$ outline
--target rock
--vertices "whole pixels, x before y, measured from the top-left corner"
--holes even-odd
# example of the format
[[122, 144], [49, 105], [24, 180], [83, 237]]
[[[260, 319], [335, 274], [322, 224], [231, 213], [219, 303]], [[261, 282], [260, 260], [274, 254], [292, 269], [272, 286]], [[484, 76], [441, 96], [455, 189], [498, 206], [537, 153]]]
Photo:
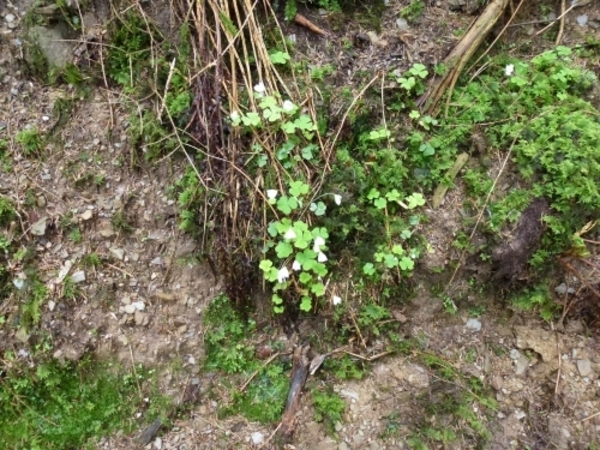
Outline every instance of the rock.
[[137, 310], [135, 306], [131, 304], [130, 304], [123, 306], [122, 310], [128, 314], [134, 314]]
[[15, 21], [16, 18], [14, 14], [13, 14], [10, 13], [5, 16], [5, 20], [7, 23], [11, 23]]
[[571, 287], [566, 287], [568, 286], [564, 283], [559, 284], [561, 285], [556, 286], [554, 290], [557, 294], [562, 295], [567, 294], [565, 293], [573, 294], [575, 293], [575, 289]]
[[85, 221], [90, 220], [93, 216], [93, 211], [89, 209], [85, 211], [80, 215], [80, 217], [81, 219]]
[[577, 17], [576, 20], [579, 26], [585, 26], [588, 22], [588, 16], [585, 14], [584, 14]]
[[503, 378], [499, 375], [496, 375], [492, 377], [491, 381], [491, 385], [494, 390], [499, 391], [503, 388], [504, 382]]
[[592, 369], [590, 361], [586, 359], [579, 359], [581, 360], [577, 360], [577, 368], [579, 372], [582, 377], [586, 377], [590, 375], [592, 371]]
[[521, 353], [516, 349], [511, 349], [509, 353], [509, 357], [513, 360], [518, 360], [521, 355]]
[[85, 281], [86, 278], [85, 275], [84, 271], [80, 270], [73, 273], [73, 275], [71, 277], [71, 281], [74, 283], [79, 283]]
[[141, 311], [142, 311], [145, 309], [145, 305], [144, 302], [140, 301], [135, 302], [131, 303], [132, 306], [136, 308], [136, 310]]
[[521, 354], [519, 358], [516, 360], [515, 375], [520, 376], [524, 375], [527, 370], [529, 366], [529, 360], [526, 356]]
[[251, 438], [252, 442], [254, 445], [258, 445], [262, 444], [264, 440], [264, 436], [262, 433], [258, 432], [255, 432], [251, 434]]
[[556, 339], [553, 333], [541, 329], [533, 328], [526, 326], [515, 326], [514, 331], [516, 338], [516, 346], [520, 349], [531, 349], [540, 354], [544, 362], [553, 362], [557, 363], [558, 354], [556, 344]]
[[46, 206], [46, 200], [44, 196], [40, 195], [36, 197], [36, 203], [38, 207], [42, 208]]
[[471, 318], [473, 319], [468, 319], [468, 320], [465, 326], [466, 329], [469, 330], [476, 332], [480, 331], [482, 326], [481, 322], [477, 319], [475, 318]]
[[112, 247], [109, 250], [112, 255], [119, 260], [123, 260], [124, 258], [124, 250], [120, 248]]
[[[50, 66], [61, 68], [65, 67], [71, 58], [73, 50], [77, 43], [74, 39], [69, 39], [69, 30], [67, 24], [61, 24], [51, 28], [47, 28], [42, 26], [33, 26], [28, 33], [28, 41], [35, 43], [36, 47], [40, 50]], [[39, 63], [37, 52], [27, 51], [25, 57], [29, 63]]]
[[135, 324], [139, 326], [145, 326], [149, 324], [149, 315], [140, 311], [136, 311], [134, 317]]
[[112, 229], [108, 228], [104, 228], [99, 230], [99, 232], [102, 237], [109, 238], [115, 235], [115, 233]]
[[402, 31], [407, 31], [409, 28], [408, 22], [404, 19], [402, 18], [398, 18], [396, 21], [396, 25], [399, 30]]
[[42, 236], [45, 234], [47, 223], [48, 218], [47, 217], [43, 217], [36, 222], [31, 226], [31, 233], [36, 236]]

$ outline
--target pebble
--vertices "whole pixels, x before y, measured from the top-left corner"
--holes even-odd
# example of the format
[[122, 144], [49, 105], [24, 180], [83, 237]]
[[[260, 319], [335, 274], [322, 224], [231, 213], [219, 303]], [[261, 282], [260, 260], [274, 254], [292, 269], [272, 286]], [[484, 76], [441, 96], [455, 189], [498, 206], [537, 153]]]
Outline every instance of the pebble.
[[521, 355], [517, 360], [516, 363], [515, 374], [518, 376], [524, 375], [529, 365], [529, 360], [525, 355]]
[[407, 21], [403, 18], [398, 18], [396, 21], [396, 25], [399, 30], [401, 31], [405, 31], [409, 29], [409, 26]]
[[577, 17], [576, 20], [579, 26], [583, 26], [582, 27], [586, 25], [588, 21], [588, 16], [585, 14], [584, 14]]
[[45, 217], [35, 222], [31, 227], [31, 233], [36, 236], [42, 236], [45, 234], [47, 223], [47, 217]]
[[590, 375], [592, 371], [592, 369], [590, 361], [586, 359], [579, 359], [581, 360], [577, 360], [577, 367], [579, 372], [582, 377], [586, 377]]
[[515, 349], [511, 349], [509, 353], [509, 357], [513, 360], [518, 360], [521, 355], [519, 351], [520, 350]]
[[482, 325], [480, 321], [475, 318], [468, 319], [468, 320], [465, 326], [468, 330], [469, 330], [477, 332], [481, 330]]
[[134, 316], [134, 320], [137, 326], [144, 326], [148, 325], [149, 321], [149, 315], [140, 311], [136, 311]]
[[88, 209], [89, 210], [84, 211], [80, 216], [82, 220], [86, 221], [91, 219], [93, 216], [93, 211]]
[[124, 250], [120, 248], [111, 247], [109, 250], [112, 255], [119, 260], [123, 260], [124, 258]]
[[258, 445], [262, 444], [264, 440], [264, 436], [262, 433], [258, 432], [255, 432], [251, 434], [251, 438], [252, 442], [254, 445]]
[[568, 287], [567, 289], [567, 285], [565, 283], [561, 283], [561, 284], [555, 287], [555, 289], [554, 289], [557, 294], [562, 295], [567, 294], [565, 293], [573, 294], [575, 293], [575, 289], [571, 287]]
[[85, 273], [84, 271], [80, 270], [73, 273], [73, 275], [71, 277], [71, 281], [74, 283], [78, 283], [82, 282], [86, 280]]
[[15, 16], [15, 15], [10, 13], [5, 16], [5, 21], [10, 24], [14, 22], [16, 17]]
[[338, 450], [350, 450], [350, 448], [345, 442], [341, 442], [338, 447]]
[[131, 304], [130, 304], [123, 306], [123, 311], [127, 313], [128, 314], [134, 314], [136, 311], [137, 310], [135, 306]]

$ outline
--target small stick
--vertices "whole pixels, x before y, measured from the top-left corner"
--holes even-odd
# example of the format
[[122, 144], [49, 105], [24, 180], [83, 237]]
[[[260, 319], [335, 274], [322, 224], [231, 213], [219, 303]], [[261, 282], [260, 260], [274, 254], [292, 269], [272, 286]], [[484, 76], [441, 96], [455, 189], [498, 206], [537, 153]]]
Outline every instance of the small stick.
[[327, 35], [327, 33], [323, 30], [314, 24], [301, 14], [297, 13], [295, 17], [294, 18], [294, 22], [300, 25], [305, 27], [314, 32], [321, 35]]
[[556, 46], [560, 45], [560, 43], [562, 39], [564, 31], [565, 20], [566, 0], [562, 0], [561, 3], [561, 14], [559, 30], [555, 43]]
[[242, 392], [246, 389], [249, 384], [256, 376], [260, 371], [274, 360], [274, 359], [283, 354], [284, 353], [278, 352], [277, 352], [268, 359], [261, 367], [254, 371], [246, 381], [240, 386], [239, 391]]
[[597, 412], [581, 420], [582, 423], [590, 420], [598, 416], [600, 416], [600, 412]]

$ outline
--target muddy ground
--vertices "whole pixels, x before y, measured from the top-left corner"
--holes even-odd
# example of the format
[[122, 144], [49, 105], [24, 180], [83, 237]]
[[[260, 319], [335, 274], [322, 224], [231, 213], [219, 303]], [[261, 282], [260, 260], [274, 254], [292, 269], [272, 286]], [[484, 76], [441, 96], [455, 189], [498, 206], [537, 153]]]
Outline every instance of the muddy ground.
[[[59, 293], [61, 272], [82, 270], [84, 278], [79, 284], [83, 299], [75, 304], [51, 301], [43, 307], [42, 324], [55, 335], [55, 357], [75, 360], [88, 348], [104, 357], [162, 367], [178, 359], [186, 371], [162, 377], [164, 392], [178, 395], [189, 376], [198, 378], [201, 384], [219, 390], [219, 380], [202, 374], [203, 346], [203, 310], [221, 289], [218, 277], [193, 258], [199, 244], [178, 230], [176, 205], [167, 193], [185, 169], [185, 162], [173, 157], [137, 170], [131, 168], [128, 135], [128, 112], [122, 107], [123, 92], [96, 86], [90, 99], [79, 103], [71, 119], [60, 128], [60, 140], [44, 149], [43, 159], [24, 158], [15, 150], [11, 172], [0, 171], [0, 191], [20, 206], [20, 233], [33, 244], [47, 284]], [[560, 331], [532, 314], [517, 313], [490, 297], [484, 312], [476, 318], [466, 303], [455, 316], [445, 314], [440, 300], [429, 291], [431, 283], [426, 274], [415, 276], [416, 296], [411, 303], [397, 308], [405, 336], [418, 339], [424, 351], [433, 352], [459, 370], [477, 378], [492, 389], [499, 406], [493, 417], [482, 419], [491, 434], [489, 449], [586, 449], [600, 444], [600, 340], [577, 320], [570, 320]], [[333, 437], [316, 420], [307, 396], [302, 402], [293, 448], [302, 449], [403, 449], [425, 411], [422, 399], [428, 396], [435, 402], [437, 391], [450, 389], [414, 356], [377, 359], [363, 381], [336, 382], [333, 388], [347, 400], [347, 410]], [[399, 34], [396, 19], [408, 0], [389, 0], [379, 33], [352, 22], [329, 37], [319, 37], [293, 24], [285, 32], [296, 36], [299, 55], [338, 67], [340, 85], [356, 82], [355, 74], [367, 68], [408, 67], [412, 62], [439, 63], [458, 40], [454, 31], [467, 27], [474, 17], [444, 0], [429, 2], [422, 17]], [[16, 148], [15, 133], [30, 126], [47, 131], [57, 122], [55, 99], [73, 95], [69, 87], [48, 87], [29, 77], [22, 70], [23, 17], [33, 2], [15, 0], [0, 4], [0, 136]], [[159, 435], [147, 448], [166, 449], [259, 448], [275, 430], [236, 417], [218, 421], [216, 414], [220, 401], [213, 397], [202, 400], [185, 421], [177, 421], [174, 428]], [[430, 240], [436, 251], [422, 266], [435, 267], [458, 257], [451, 243], [460, 223], [460, 193], [454, 193], [440, 210], [430, 210]], [[600, 40], [600, 8], [592, 1], [567, 13], [563, 45], [574, 46], [591, 36]], [[541, 5], [559, 14], [560, 2], [547, 1], [528, 6], [513, 22], [530, 24], [509, 28], [502, 41], [507, 45], [541, 30]], [[48, 54], [69, 59], [78, 42], [59, 40], [52, 30], [39, 30], [47, 34]], [[109, 436], [97, 446], [103, 449], [134, 449], [136, 436]], [[342, 38], [354, 39], [356, 33], [375, 32], [373, 40], [349, 54], [342, 50]], [[0, 330], [0, 347], [17, 346], [28, 339], [3, 326]], [[92, 251], [112, 262], [97, 269], [81, 269], [80, 260]], [[100, 7], [86, 18], [88, 30], [101, 29], [110, 11]], [[66, 219], [80, 228], [83, 238], [75, 244], [58, 224]], [[324, 29], [329, 29], [328, 17], [313, 9], [305, 14]], [[155, 2], [152, 6], [157, 17], [169, 17], [169, 3]], [[129, 233], [114, 228], [116, 214], [125, 219], [132, 229]], [[469, 442], [453, 442], [447, 448], [471, 448]], [[577, 281], [570, 276], [555, 282], [576, 285]], [[588, 22], [582, 27], [576, 19], [587, 14]], [[89, 182], [90, 174], [102, 177], [98, 184]], [[391, 57], [402, 51], [402, 59]]]

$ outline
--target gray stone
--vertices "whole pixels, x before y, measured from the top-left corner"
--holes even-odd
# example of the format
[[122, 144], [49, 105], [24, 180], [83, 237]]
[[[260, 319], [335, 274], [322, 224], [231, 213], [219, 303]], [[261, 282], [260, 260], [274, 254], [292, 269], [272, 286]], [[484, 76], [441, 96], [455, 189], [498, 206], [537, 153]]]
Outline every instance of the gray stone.
[[468, 320], [465, 326], [468, 330], [475, 331], [475, 332], [480, 331], [482, 326], [481, 322], [477, 319], [475, 318], [471, 318], [473, 319], [468, 319]]
[[[76, 44], [68, 35], [69, 31], [66, 25], [62, 24], [52, 28], [48, 28], [41, 26], [35, 26], [30, 29], [28, 38], [37, 45], [51, 66], [59, 67], [60, 68], [65, 67], [68, 62], [70, 62], [73, 50]], [[27, 52], [26, 59], [32, 58], [31, 52]]]
[[120, 248], [111, 247], [109, 250], [112, 255], [119, 260], [123, 260], [124, 258], [124, 250]]
[[529, 359], [524, 355], [520, 355], [516, 362], [515, 375], [520, 376], [524, 375], [529, 365]]
[[577, 360], [577, 368], [579, 372], [582, 377], [586, 377], [590, 375], [592, 371], [591, 362], [587, 359], [579, 359], [581, 360]]
[[47, 223], [47, 217], [43, 217], [36, 222], [31, 226], [31, 233], [34, 235], [38, 236], [42, 236], [45, 234]]

